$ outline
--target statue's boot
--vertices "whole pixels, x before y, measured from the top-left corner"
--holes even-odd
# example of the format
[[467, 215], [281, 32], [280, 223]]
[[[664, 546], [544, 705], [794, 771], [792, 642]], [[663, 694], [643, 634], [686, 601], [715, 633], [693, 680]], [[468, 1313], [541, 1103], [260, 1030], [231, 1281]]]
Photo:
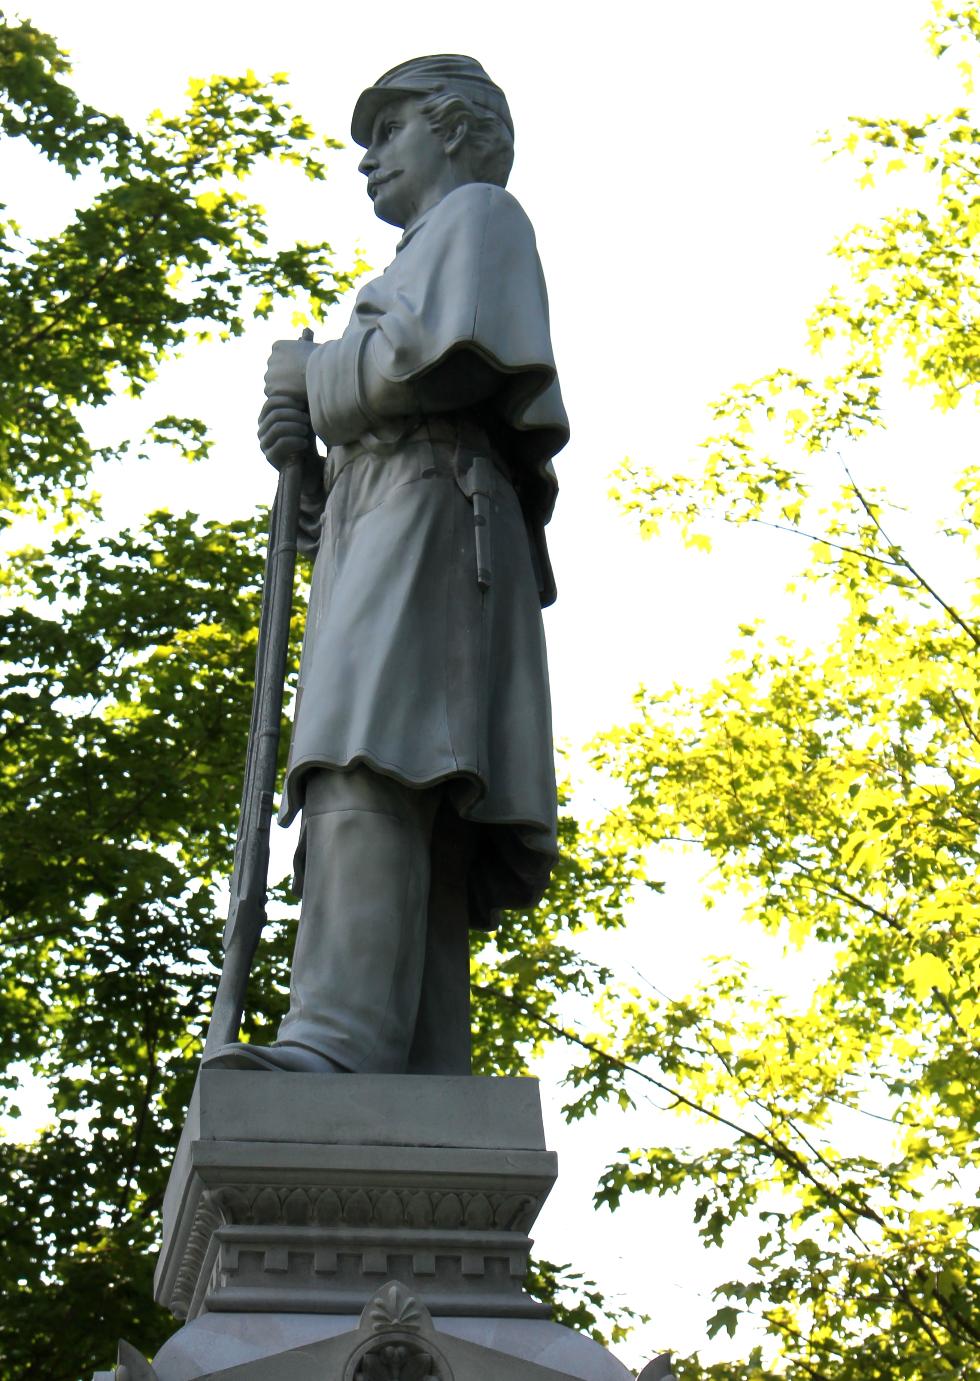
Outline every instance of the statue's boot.
[[404, 1072], [416, 1025], [425, 956], [432, 825], [440, 789], [413, 789], [361, 766], [348, 772], [316, 771], [307, 780], [304, 816], [306, 855], [302, 908], [291, 969], [290, 1009], [279, 1030], [277, 1050], [286, 1045], [313, 1051], [351, 1072]]
[[328, 1057], [298, 1044], [280, 1043], [267, 1047], [243, 1043], [231, 1043], [222, 1047], [203, 1062], [206, 1068], [240, 1069], [249, 1070], [270, 1070], [286, 1072], [344, 1073], [344, 1068]]

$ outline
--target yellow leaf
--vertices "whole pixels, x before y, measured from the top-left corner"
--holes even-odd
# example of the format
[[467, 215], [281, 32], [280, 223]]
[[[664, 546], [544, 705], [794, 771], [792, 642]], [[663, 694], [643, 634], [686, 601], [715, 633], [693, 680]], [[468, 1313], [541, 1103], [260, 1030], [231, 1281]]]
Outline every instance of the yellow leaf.
[[933, 988], [942, 993], [948, 993], [953, 985], [953, 977], [948, 967], [936, 955], [929, 953], [922, 953], [906, 963], [904, 967], [904, 978], [912, 983], [916, 999], [922, 1001], [927, 997]]
[[199, 195], [196, 199], [196, 203], [201, 209], [207, 213], [212, 212], [219, 203], [221, 199], [219, 194], [214, 192], [207, 192]]
[[796, 917], [789, 922], [789, 942], [795, 949], [800, 949], [810, 932], [812, 924], [810, 919]]
[[904, 160], [900, 158], [895, 158], [890, 160], [886, 165], [886, 174], [899, 171], [905, 168], [906, 165]]

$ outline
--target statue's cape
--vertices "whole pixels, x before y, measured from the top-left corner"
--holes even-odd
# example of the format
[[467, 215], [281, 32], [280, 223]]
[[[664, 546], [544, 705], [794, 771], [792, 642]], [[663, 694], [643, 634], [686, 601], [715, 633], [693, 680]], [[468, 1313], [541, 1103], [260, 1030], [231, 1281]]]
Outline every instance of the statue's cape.
[[362, 378], [365, 350], [370, 349], [371, 370], [396, 386], [413, 383], [460, 351], [472, 351], [501, 375], [501, 384], [480, 417], [512, 467], [540, 569], [543, 601], [548, 604], [555, 596], [543, 533], [558, 490], [551, 459], [568, 440], [569, 431], [551, 345], [547, 293], [531, 224], [517, 201], [501, 187], [475, 182], [454, 190], [424, 215], [403, 236], [391, 266], [360, 290], [352, 318], [342, 338], [316, 351], [307, 374], [313, 420], [317, 433], [330, 444], [348, 444], [381, 430], [365, 405]]
[[377, 321], [374, 361], [392, 381], [411, 382], [461, 348], [474, 350], [507, 378], [495, 402], [502, 421], [514, 431], [513, 444], [521, 460], [549, 460], [568, 440], [568, 423], [559, 388], [550, 335], [547, 294], [531, 224], [517, 201], [503, 189], [489, 184], [468, 184], [452, 192], [417, 222], [403, 237], [394, 261], [384, 276], [390, 306]]

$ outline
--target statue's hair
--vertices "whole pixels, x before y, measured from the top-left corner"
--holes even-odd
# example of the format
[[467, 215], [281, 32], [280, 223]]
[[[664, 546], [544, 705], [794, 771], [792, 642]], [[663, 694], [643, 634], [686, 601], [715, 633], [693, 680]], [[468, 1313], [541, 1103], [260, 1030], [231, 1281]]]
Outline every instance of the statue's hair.
[[475, 180], [506, 186], [514, 158], [514, 143], [513, 136], [500, 116], [485, 107], [478, 106], [459, 94], [451, 91], [439, 91], [425, 98], [420, 105], [421, 112], [427, 119], [431, 129], [440, 136], [449, 135], [460, 119], [465, 119], [467, 126], [466, 148], [470, 158]]

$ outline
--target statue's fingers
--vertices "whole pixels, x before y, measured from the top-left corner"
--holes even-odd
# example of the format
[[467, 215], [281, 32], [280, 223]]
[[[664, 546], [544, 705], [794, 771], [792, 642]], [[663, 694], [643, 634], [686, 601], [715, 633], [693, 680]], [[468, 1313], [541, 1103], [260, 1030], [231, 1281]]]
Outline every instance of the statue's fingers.
[[259, 427], [266, 426], [278, 421], [287, 422], [308, 428], [311, 426], [310, 414], [293, 400], [285, 400], [278, 396], [269, 401], [262, 409], [259, 415]]
[[286, 409], [308, 416], [308, 409], [304, 400], [300, 399], [293, 395], [286, 394], [281, 392], [272, 392], [266, 399], [260, 411], [259, 417], [261, 418], [278, 409]]
[[259, 428], [258, 435], [263, 450], [267, 450], [271, 447], [286, 442], [294, 448], [308, 448], [312, 440], [312, 432], [308, 425], [298, 425], [294, 423], [275, 422]]
[[263, 427], [282, 423], [310, 429], [311, 421], [308, 413], [302, 408], [293, 405], [291, 406], [279, 406], [265, 410], [259, 415], [259, 426]]
[[295, 457], [307, 457], [309, 453], [309, 443], [305, 438], [301, 440], [290, 437], [282, 437], [270, 446], [262, 448], [268, 461], [279, 470], [286, 462]]
[[307, 430], [311, 430], [311, 424], [309, 416], [305, 411], [294, 406], [288, 407], [280, 406], [261, 413], [259, 419], [259, 429], [279, 424], [294, 426]]
[[306, 440], [311, 437], [311, 428], [299, 424], [278, 421], [264, 424], [258, 429], [258, 438], [262, 444], [272, 444], [279, 439]]

